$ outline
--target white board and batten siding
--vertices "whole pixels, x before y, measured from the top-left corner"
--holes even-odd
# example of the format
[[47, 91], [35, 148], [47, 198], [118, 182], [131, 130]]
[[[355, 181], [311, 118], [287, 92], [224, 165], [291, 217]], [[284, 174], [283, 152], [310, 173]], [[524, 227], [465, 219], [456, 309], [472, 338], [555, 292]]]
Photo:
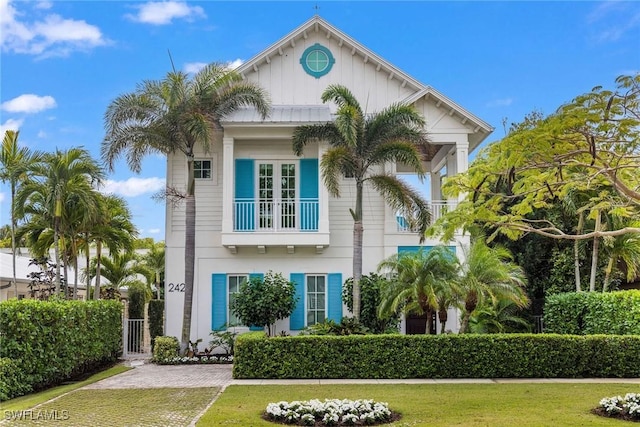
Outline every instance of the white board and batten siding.
[[[291, 146], [291, 134], [298, 124], [323, 122], [318, 118], [328, 116], [327, 107], [335, 113], [334, 104], [322, 105], [321, 94], [329, 84], [340, 84], [349, 88], [368, 112], [380, 111], [391, 103], [408, 100], [423, 114], [437, 143], [445, 146], [441, 158], [449, 158], [459, 144], [471, 149], [483, 138], [480, 132], [490, 133], [490, 127], [442, 95], [416, 81], [320, 18], [315, 17], [241, 66], [238, 71], [245, 79], [257, 83], [267, 91], [275, 108], [273, 116], [262, 122], [251, 118], [251, 112], [239, 112], [225, 127], [224, 138], [233, 143], [233, 161], [225, 161], [222, 138], [213, 144], [209, 153], [198, 151], [195, 159], [212, 160], [212, 178], [196, 180], [196, 254], [192, 324], [192, 340], [200, 338], [207, 342], [212, 329], [220, 327], [221, 320], [227, 319], [229, 296], [226, 281], [229, 275], [263, 275], [270, 271], [279, 272], [296, 283], [301, 300], [292, 318], [277, 322], [276, 331], [296, 332], [305, 324], [307, 297], [304, 290], [305, 277], [322, 274], [327, 285], [326, 316], [338, 319], [348, 312], [339, 299], [342, 282], [352, 275], [353, 221], [349, 211], [355, 204], [355, 181], [346, 178], [341, 181], [341, 198], [327, 196], [329, 244], [319, 247], [309, 244], [294, 246], [282, 241], [276, 230], [268, 237], [266, 245], [223, 246], [223, 217], [233, 218], [234, 206], [225, 206], [224, 200], [231, 200], [224, 187], [227, 180], [236, 181], [238, 171], [225, 171], [225, 165], [232, 165], [237, 160], [294, 162], [300, 169], [301, 159], [318, 159], [322, 150], [317, 143], [309, 144], [301, 158], [294, 156]], [[366, 187], [364, 197], [363, 273], [374, 272], [382, 259], [400, 250], [419, 246], [418, 235], [397, 231], [395, 215], [376, 192]], [[176, 285], [184, 282], [184, 206], [173, 207], [168, 203], [166, 221], [166, 277], [167, 291], [173, 285], [174, 292], [166, 292], [166, 334], [180, 337], [184, 296]], [[304, 51], [317, 43], [330, 50], [335, 60], [330, 72], [317, 78], [306, 73], [300, 62]], [[167, 184], [182, 192], [186, 186], [186, 160], [180, 152], [167, 156]], [[434, 246], [440, 242], [428, 240], [423, 245]], [[323, 186], [319, 176], [317, 185]], [[455, 250], [459, 257], [463, 251]], [[248, 233], [254, 230], [238, 231]]]

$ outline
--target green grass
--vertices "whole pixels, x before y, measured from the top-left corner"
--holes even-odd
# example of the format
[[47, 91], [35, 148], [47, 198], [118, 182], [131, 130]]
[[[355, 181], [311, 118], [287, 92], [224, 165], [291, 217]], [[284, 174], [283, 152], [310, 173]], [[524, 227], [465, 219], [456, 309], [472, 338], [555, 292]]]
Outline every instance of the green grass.
[[96, 373], [85, 380], [68, 384], [58, 386], [45, 390], [16, 398], [0, 403], [0, 408], [4, 411], [17, 411], [29, 409], [69, 392], [112, 376], [119, 374], [133, 368], [122, 365], [117, 365], [103, 371]]
[[640, 391], [637, 384], [498, 384], [372, 385], [361, 385], [306, 385], [266, 386], [229, 386], [199, 421], [197, 426], [275, 426], [259, 418], [269, 402], [332, 398], [367, 399], [388, 402], [391, 409], [402, 414], [402, 419], [390, 426], [519, 426], [624, 426], [624, 422], [592, 415], [589, 411], [598, 405], [599, 400], [604, 397]]
[[[156, 389], [100, 389], [78, 390], [60, 397], [54, 401], [45, 404], [26, 414], [28, 419], [19, 421], [11, 421], [2, 425], [15, 426], [25, 426], [54, 424], [58, 426], [91, 427], [136, 426], [142, 427], [155, 426], [169, 426], [173, 427], [186, 426], [207, 406], [218, 392], [218, 388], [158, 388]], [[6, 419], [8, 415], [3, 410], [3, 415]]]

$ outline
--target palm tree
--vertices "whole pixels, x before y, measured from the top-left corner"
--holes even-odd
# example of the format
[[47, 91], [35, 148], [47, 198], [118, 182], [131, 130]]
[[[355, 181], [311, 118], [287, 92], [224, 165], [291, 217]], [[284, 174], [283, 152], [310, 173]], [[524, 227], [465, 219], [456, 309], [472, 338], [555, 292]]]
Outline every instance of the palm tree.
[[195, 221], [196, 215], [195, 184], [193, 172], [194, 150], [199, 145], [208, 153], [216, 131], [222, 130], [220, 120], [243, 106], [254, 106], [264, 119], [271, 108], [266, 92], [253, 83], [243, 81], [241, 77], [223, 64], [214, 63], [207, 66], [190, 78], [186, 73], [173, 71], [160, 81], [144, 81], [135, 92], [122, 95], [111, 102], [105, 114], [106, 134], [101, 147], [102, 157], [112, 171], [119, 156], [125, 155], [129, 167], [135, 172], [140, 172], [142, 159], [149, 153], [166, 154], [180, 152], [187, 158], [187, 185], [185, 197], [185, 288], [181, 346], [183, 350], [187, 347], [190, 337], [192, 309], [195, 255]]
[[[104, 171], [84, 148], [72, 148], [65, 151], [57, 150], [53, 153], [43, 154], [42, 161], [32, 166], [32, 177], [21, 186], [16, 196], [19, 216], [28, 218], [24, 233], [31, 234], [27, 239], [39, 254], [48, 251], [52, 244], [54, 248], [56, 269], [56, 293], [60, 291], [60, 270], [61, 266], [60, 253], [61, 245], [59, 240], [70, 224], [69, 217], [79, 208], [88, 215], [95, 210], [95, 192], [93, 185], [101, 182], [104, 177]], [[71, 205], [75, 206], [72, 213]]]
[[513, 302], [518, 308], [526, 307], [529, 301], [524, 288], [526, 284], [526, 276], [521, 267], [511, 262], [512, 257], [510, 252], [502, 247], [489, 248], [483, 239], [476, 238], [465, 255], [465, 259], [462, 265], [459, 283], [463, 293], [462, 304], [462, 317], [460, 333], [469, 333], [469, 319], [479, 305], [504, 299]]
[[[138, 259], [134, 252], [130, 251], [114, 252], [107, 257], [103, 257], [99, 260], [97, 256], [92, 259], [89, 268], [89, 274], [90, 278], [97, 277], [98, 271], [101, 276], [108, 281], [110, 286], [117, 289], [135, 284], [140, 283], [139, 275], [144, 275], [145, 271], [138, 262]], [[99, 264], [102, 266], [98, 269]]]
[[165, 253], [164, 242], [160, 242], [152, 245], [149, 251], [141, 257], [141, 264], [147, 269], [150, 274], [150, 283], [153, 283], [156, 289], [156, 298], [160, 300], [160, 289], [161, 277], [165, 269]]
[[502, 300], [489, 301], [489, 303], [476, 308], [469, 321], [469, 328], [471, 333], [506, 333], [531, 332], [531, 324], [519, 315], [520, 309], [512, 301], [501, 299]]
[[[381, 291], [382, 301], [378, 309], [379, 315], [383, 317], [401, 311], [406, 314], [427, 314], [426, 334], [430, 333], [432, 326], [432, 315], [434, 311], [448, 310], [447, 301], [453, 303], [453, 299], [447, 299], [446, 295], [452, 295], [449, 291], [450, 287], [455, 281], [457, 276], [458, 262], [454, 254], [442, 245], [427, 251], [422, 250], [412, 253], [395, 254], [380, 263], [378, 269], [392, 273], [393, 277]], [[444, 332], [444, 323], [441, 330]]]
[[10, 229], [12, 256], [12, 282], [14, 286], [16, 298], [18, 294], [16, 276], [16, 223], [15, 200], [16, 192], [20, 184], [27, 176], [31, 167], [41, 160], [41, 152], [32, 152], [26, 147], [18, 148], [18, 141], [19, 131], [7, 130], [3, 138], [2, 147], [0, 154], [0, 163], [3, 167], [0, 171], [0, 181], [10, 183], [11, 201], [11, 220]]
[[306, 144], [313, 140], [324, 140], [331, 144], [321, 160], [321, 170], [324, 183], [330, 194], [336, 197], [340, 196], [340, 179], [342, 175], [354, 177], [356, 189], [355, 207], [350, 211], [354, 221], [353, 262], [353, 314], [358, 319], [360, 312], [360, 279], [362, 275], [363, 190], [366, 183], [383, 196], [389, 206], [403, 214], [411, 226], [422, 237], [430, 222], [431, 217], [427, 202], [418, 192], [393, 175], [382, 172], [385, 164], [397, 162], [406, 164], [422, 178], [424, 174], [419, 148], [427, 144], [426, 137], [422, 129], [426, 122], [412, 106], [401, 104], [394, 104], [377, 113], [366, 115], [352, 93], [342, 85], [331, 85], [322, 94], [322, 102], [334, 102], [338, 107], [335, 121], [327, 124], [298, 126], [293, 133], [293, 151], [300, 156]]
[[[133, 243], [138, 233], [133, 223], [131, 214], [124, 199], [114, 195], [101, 195], [98, 199], [98, 210], [96, 215], [83, 224], [84, 244], [85, 253], [88, 261], [91, 245], [95, 243], [96, 251], [96, 274], [92, 276], [96, 278], [93, 296], [95, 300], [100, 299], [100, 289], [102, 260], [102, 250], [105, 245], [112, 256], [116, 256], [120, 251], [133, 252]], [[87, 291], [90, 286], [90, 277], [87, 281]]]
[[[609, 288], [612, 273], [620, 261], [625, 265], [626, 271], [626, 277], [629, 282], [638, 277], [640, 270], [640, 234], [634, 233], [627, 233], [619, 236], [603, 239], [604, 247], [604, 252], [608, 259], [607, 265], [605, 269], [605, 274], [603, 288], [603, 292], [606, 292]], [[636, 227], [640, 228], [640, 221], [630, 221], [626, 224], [620, 219], [613, 218], [614, 222], [612, 229], [620, 229], [615, 227]]]

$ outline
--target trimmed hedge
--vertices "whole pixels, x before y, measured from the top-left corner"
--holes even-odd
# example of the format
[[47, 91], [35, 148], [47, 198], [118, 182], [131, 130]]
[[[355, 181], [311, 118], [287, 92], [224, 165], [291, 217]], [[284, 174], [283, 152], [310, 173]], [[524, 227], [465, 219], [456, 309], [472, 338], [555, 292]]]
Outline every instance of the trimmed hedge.
[[179, 356], [180, 344], [177, 338], [172, 336], [157, 336], [155, 339], [155, 345], [153, 351], [153, 362], [160, 364], [168, 363], [174, 359]]
[[544, 310], [544, 320], [545, 332], [553, 333], [582, 335], [599, 334], [632, 335], [640, 335], [640, 290], [630, 290], [606, 293], [586, 292], [577, 292], [558, 294], [547, 297]]
[[378, 378], [559, 378], [602, 377], [640, 377], [640, 336], [576, 336], [541, 334], [429, 335], [305, 336], [267, 338], [262, 332], [241, 334], [236, 341], [233, 378], [344, 378], [355, 379]]
[[164, 329], [164, 300], [159, 300], [155, 299], [149, 301], [148, 310], [149, 329], [150, 333], [152, 349], [154, 348], [155, 342], [156, 337], [162, 336]]
[[12, 359], [6, 358], [0, 358], [0, 401], [4, 401], [9, 399], [14, 396], [28, 393], [31, 389], [25, 382], [24, 375], [22, 371], [16, 363]]
[[27, 300], [11, 300], [0, 303], [0, 357], [7, 357], [20, 368], [24, 387], [22, 390], [12, 390], [7, 394], [9, 398], [52, 385], [116, 360], [121, 353], [122, 327], [122, 304], [117, 301], [42, 301], [31, 299]]

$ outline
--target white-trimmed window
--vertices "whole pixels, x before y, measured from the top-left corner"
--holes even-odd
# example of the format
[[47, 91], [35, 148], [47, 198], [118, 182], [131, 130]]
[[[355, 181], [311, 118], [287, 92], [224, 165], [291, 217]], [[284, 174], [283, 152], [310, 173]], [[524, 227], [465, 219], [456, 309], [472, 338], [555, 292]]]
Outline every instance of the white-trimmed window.
[[240, 319], [233, 313], [230, 307], [236, 296], [240, 291], [240, 287], [242, 283], [248, 281], [248, 275], [239, 274], [235, 275], [227, 275], [228, 285], [228, 297], [229, 305], [228, 303], [227, 323], [230, 327], [231, 325], [238, 326], [242, 326]]
[[212, 179], [212, 161], [209, 159], [198, 159], [194, 160], [194, 164], [193, 171], [195, 179]]
[[327, 305], [326, 300], [327, 296], [326, 275], [306, 275], [306, 319], [307, 327], [319, 323], [324, 322], [326, 318], [326, 309]]

